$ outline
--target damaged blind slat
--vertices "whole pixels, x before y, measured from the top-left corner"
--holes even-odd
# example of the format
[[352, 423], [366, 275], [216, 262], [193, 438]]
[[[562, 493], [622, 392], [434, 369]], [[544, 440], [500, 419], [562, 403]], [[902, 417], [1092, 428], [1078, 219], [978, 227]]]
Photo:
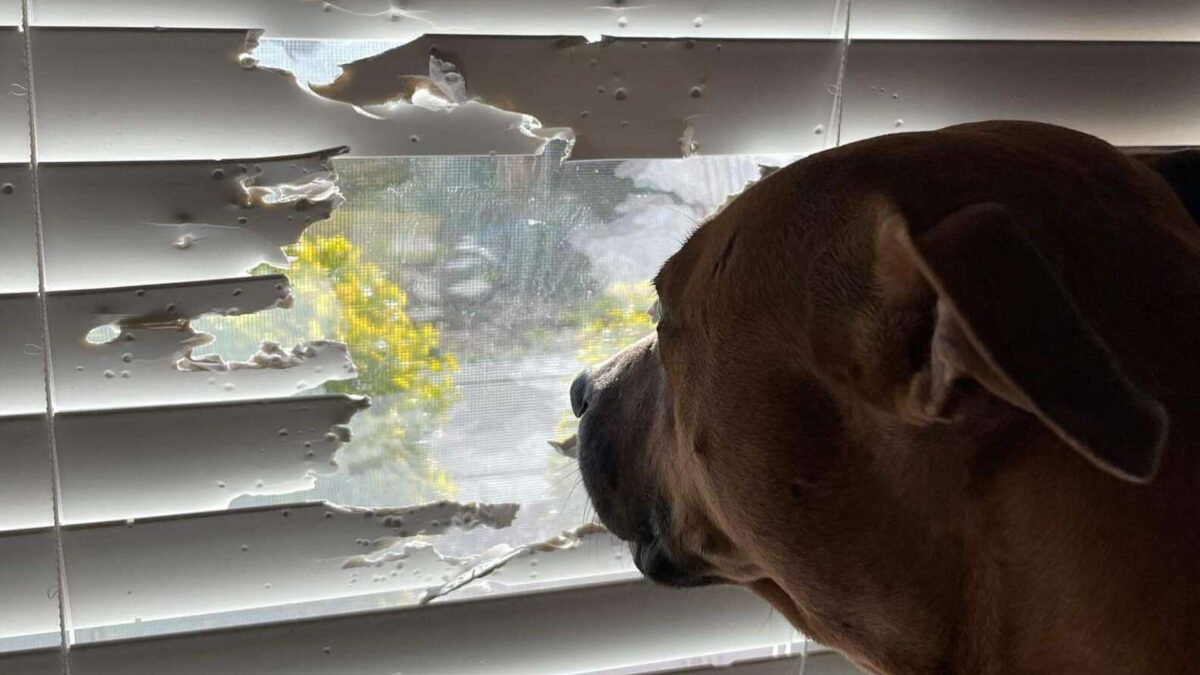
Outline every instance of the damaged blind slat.
[[[317, 145], [347, 145], [358, 156], [536, 154], [552, 139], [575, 140], [574, 158], [673, 157], [701, 154], [810, 152], [825, 147], [833, 102], [829, 87], [836, 82], [842, 44], [837, 40], [614, 39], [590, 44], [582, 38], [438, 37], [439, 43], [464, 53], [449, 75], [429, 53], [433, 38], [424, 38], [360, 65], [395, 69], [372, 94], [311, 88], [288, 72], [256, 64], [257, 35], [239, 31], [111, 31], [44, 29], [34, 32], [36, 48], [55, 57], [39, 61], [38, 72], [45, 161], [142, 160], [254, 154], [286, 156]], [[121, 40], [122, 50], [110, 49], [113, 39]], [[274, 133], [285, 122], [289, 133]], [[87, 117], [71, 112], [89, 108]]]
[[337, 148], [321, 152], [281, 158], [137, 163], [43, 164], [40, 169], [44, 226], [47, 242], [47, 284], [50, 291], [105, 288], [230, 278], [245, 274], [262, 263], [285, 269], [289, 264], [280, 247], [295, 243], [306, 227], [327, 217], [340, 203], [329, 158], [345, 150]]
[[353, 378], [356, 373], [344, 345], [319, 340], [288, 347], [265, 341], [256, 353], [227, 357], [214, 353], [197, 356], [194, 351], [209, 344], [212, 337], [191, 327], [190, 321], [204, 315], [235, 316], [291, 304], [286, 277], [273, 275], [178, 285], [53, 293], [47, 299], [52, 329], [51, 346], [55, 355], [54, 375], [57, 385], [57, 405], [62, 411], [175, 403], [249, 399], [287, 395], [312, 390], [327, 381]]
[[[356, 595], [359, 573], [345, 562], [353, 557], [385, 549], [400, 533], [434, 535], [449, 529], [508, 525], [516, 513], [516, 505], [480, 506], [445, 502], [378, 513], [312, 503], [267, 509], [233, 510], [177, 518], [137, 521], [131, 518], [115, 522], [65, 527], [63, 534], [74, 629], [78, 641], [89, 641], [79, 631], [101, 631], [93, 639], [105, 636], [104, 627], [203, 615], [210, 626], [220, 614], [260, 607]], [[57, 608], [46, 590], [55, 587], [54, 551], [49, 526], [0, 534], [0, 579], [5, 579], [5, 612], [0, 613], [0, 647], [19, 648], [16, 641], [45, 643], [52, 631], [57, 642]], [[388, 570], [363, 570], [363, 581], [370, 584], [371, 576], [397, 570], [406, 560], [423, 573], [391, 585], [397, 593], [421, 594], [432, 583], [429, 576], [453, 573], [463, 562], [445, 559], [427, 545], [409, 547], [401, 559], [393, 556]], [[235, 625], [241, 621], [232, 613], [224, 621]], [[133, 556], [154, 564], [134, 564]], [[142, 625], [139, 634], [153, 631]]]
[[[241, 623], [235, 612], [266, 607], [348, 598], [362, 594], [364, 587], [380, 588], [381, 577], [386, 580], [391, 604], [400, 604], [407, 593], [410, 605], [432, 585], [455, 573], [469, 561], [446, 557], [417, 536], [436, 537], [446, 531], [484, 527], [508, 527], [517, 513], [516, 504], [482, 505], [440, 502], [397, 509], [361, 509], [314, 503], [222, 511], [188, 516], [67, 527], [64, 536], [65, 553], [72, 562], [68, 573], [76, 631], [139, 623], [138, 634], [156, 633], [152, 622], [203, 616], [206, 624]], [[130, 555], [160, 562], [148, 566], [130, 565]], [[398, 550], [392, 545], [406, 539], [410, 544]], [[374, 557], [385, 563], [374, 566]]]
[[172, 4], [171, 11], [164, 14], [161, 3], [154, 0], [90, 0], [84, 5], [75, 0], [38, 0], [37, 24], [49, 26], [82, 26], [198, 28], [222, 28], [259, 27], [276, 36], [294, 38], [408, 40], [430, 32], [471, 33], [489, 32], [516, 35], [579, 34], [595, 37], [606, 34], [640, 37], [820, 38], [841, 36], [835, 27], [839, 3], [835, 0], [740, 0], [735, 3], [715, 3], [702, 0], [657, 0], [652, 3], [626, 3], [619, 0], [577, 0], [481, 2], [474, 0], [330, 0], [326, 2], [281, 2], [277, 0], [213, 0]]
[[61, 415], [56, 419], [64, 498], [63, 521], [70, 524], [224, 510], [239, 496], [275, 494], [298, 491], [311, 487], [315, 475], [335, 471], [334, 454], [349, 435], [345, 426], [366, 401], [338, 395], [185, 406], [144, 408]]
[[[413, 106], [449, 111], [473, 101], [534, 117], [544, 136], [572, 140], [571, 158], [581, 159], [810, 152], [823, 148], [827, 139], [818, 131], [830, 120], [832, 98], [826, 90], [837, 78], [841, 47], [837, 41], [606, 38], [598, 43], [570, 37], [532, 37], [427, 35], [394, 49], [343, 65], [341, 75], [331, 83], [310, 87], [320, 96], [352, 104], [382, 118], [408, 113]], [[765, 93], [760, 78], [748, 75], [769, 69], [776, 74]]]

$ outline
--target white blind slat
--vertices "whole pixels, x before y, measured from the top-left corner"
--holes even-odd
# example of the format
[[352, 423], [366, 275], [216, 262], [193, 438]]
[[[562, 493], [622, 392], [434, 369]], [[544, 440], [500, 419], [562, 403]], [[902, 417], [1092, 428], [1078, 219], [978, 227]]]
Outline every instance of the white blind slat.
[[[93, 675], [152, 672], [163, 663], [170, 663], [176, 675], [259, 675], [266, 666], [270, 671], [295, 675], [376, 675], [383, 673], [526, 675], [533, 673], [601, 673], [642, 664], [664, 664], [657, 671], [689, 666], [689, 660], [722, 653], [757, 654], [757, 659], [802, 649], [801, 639], [778, 613], [773, 613], [751, 593], [735, 587], [710, 587], [681, 592], [637, 582], [433, 606], [415, 610], [395, 611], [152, 640], [79, 645], [73, 651], [73, 670]], [[647, 626], [671, 627], [669, 638]]]
[[[802, 658], [798, 656], [773, 658], [721, 666], [720, 675], [796, 675], [802, 671]], [[0, 663], [0, 667], [10, 666], [13, 672], [22, 675], [61, 675], [61, 666], [56, 653], [42, 652], [11, 657]], [[810, 652], [803, 667], [803, 675], [860, 675], [861, 671], [854, 668], [840, 655], [830, 651], [821, 651], [816, 647], [810, 647]], [[698, 657], [694, 660], [683, 656], [664, 669], [649, 668], [638, 670], [639, 673], [670, 673], [674, 675], [697, 674], [713, 675], [713, 668], [704, 657]], [[681, 669], [676, 665], [680, 662], [691, 662], [699, 665]], [[588, 673], [585, 675], [610, 675], [602, 671], [598, 673]]]
[[[23, 95], [26, 91], [22, 34], [16, 27], [3, 25], [10, 20], [19, 25], [20, 9], [19, 3], [0, 2], [0, 84], [0, 130], [0, 163], [27, 162], [29, 157], [29, 147], [27, 103]], [[16, 6], [15, 17], [9, 10], [12, 5]]]
[[[0, 438], [4, 439], [0, 446], [0, 535], [11, 530], [49, 526], [53, 522], [52, 517], [49, 458], [45, 451], [46, 437], [46, 423], [43, 414], [0, 417]], [[8, 579], [0, 579], [0, 589], [5, 589]]]
[[0, 27], [15, 27], [21, 25], [21, 6], [19, 0], [0, 0]]
[[[9, 165], [0, 165], [0, 270], [0, 294], [34, 292], [38, 289], [36, 265], [34, 254], [34, 235], [32, 195], [27, 164]], [[0, 124], [9, 124], [13, 122], [5, 117], [5, 112], [0, 109]], [[0, 139], [7, 139], [16, 134], [0, 133]], [[0, 101], [16, 97], [0, 95]], [[24, 155], [28, 154], [27, 139]], [[5, 67], [0, 61], [0, 70]], [[0, 156], [5, 153], [0, 147]]]
[[59, 415], [56, 420], [61, 479], [64, 492], [63, 521], [69, 524], [212, 511], [227, 508], [237, 496], [277, 494], [304, 490], [312, 486], [315, 475], [336, 470], [331, 461], [346, 435], [342, 427], [366, 402], [342, 394], [222, 404], [145, 408]]
[[[57, 645], [59, 641], [56, 558], [53, 534], [49, 529], [36, 531], [0, 534], [0, 587], [3, 591], [3, 609], [0, 613], [0, 651], [52, 644]], [[0, 672], [6, 672], [0, 659]]]
[[34, 17], [34, 25], [94, 27], [240, 28], [257, 27], [276, 37], [333, 39], [384, 39], [404, 41], [432, 32], [484, 32], [513, 35], [626, 35], [639, 37], [806, 38], [840, 37], [837, 27], [837, 0], [745, 0], [734, 3], [714, 3], [701, 0], [662, 0], [652, 3], [604, 4], [595, 0], [515, 1], [492, 3], [473, 0], [410, 0], [402, 5], [386, 0], [335, 0], [331, 2], [293, 2], [286, 0], [211, 0], [201, 3], [172, 3], [168, 12], [155, 0], [38, 0]]
[[857, 41], [851, 45], [842, 127], [843, 143], [897, 131], [931, 130], [955, 123], [993, 119], [1031, 119], [1061, 124], [1099, 136], [1116, 145], [1200, 145], [1200, 49], [1200, 43], [941, 42]]
[[999, 0], [854, 0], [851, 27], [851, 38], [864, 39], [1091, 40], [1132, 40], [1165, 41], [1200, 39], [1200, 5], [1192, 0], [1142, 0], [1138, 2], [1098, 4], [1091, 0]]
[[10, 295], [0, 295], [0, 371], [4, 378], [4, 385], [0, 387], [0, 420], [3, 416], [45, 411], [45, 399], [43, 379], [43, 365], [37, 296], [32, 293]]

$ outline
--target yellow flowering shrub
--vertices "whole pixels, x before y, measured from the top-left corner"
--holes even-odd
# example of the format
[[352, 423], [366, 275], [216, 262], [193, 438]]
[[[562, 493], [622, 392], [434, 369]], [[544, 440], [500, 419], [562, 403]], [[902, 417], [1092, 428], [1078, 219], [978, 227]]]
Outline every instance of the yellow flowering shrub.
[[324, 333], [326, 337], [346, 343], [359, 371], [357, 381], [343, 386], [329, 385], [330, 390], [348, 389], [374, 395], [402, 392], [424, 404], [442, 410], [450, 403], [453, 392], [452, 373], [459, 367], [453, 355], [441, 352], [439, 331], [431, 324], [415, 322], [406, 313], [408, 296], [398, 285], [388, 279], [374, 264], [362, 261], [362, 251], [342, 235], [330, 236], [305, 236], [289, 251], [294, 258], [290, 275], [294, 285], [310, 275], [324, 276], [331, 284], [336, 303], [335, 309], [340, 315]]
[[[404, 289], [389, 279], [377, 265], [363, 260], [363, 250], [341, 234], [321, 235], [311, 231], [286, 250], [293, 261], [288, 276], [295, 301], [293, 306], [245, 315], [197, 321], [196, 328], [217, 335], [215, 346], [230, 359], [253, 353], [260, 340], [273, 340], [287, 347], [303, 340], [323, 338], [345, 342], [359, 373], [355, 380], [326, 382], [324, 390], [369, 395], [373, 405], [352, 418], [353, 439], [338, 451], [337, 462], [355, 472], [380, 472], [369, 481], [386, 481], [392, 491], [403, 491], [413, 502], [453, 498], [456, 490], [448, 475], [429, 458], [425, 443], [455, 399], [453, 374], [459, 367], [454, 356], [441, 350], [441, 334], [433, 324], [412, 320], [407, 311], [409, 301]], [[261, 267], [254, 273], [276, 273], [275, 268]]]

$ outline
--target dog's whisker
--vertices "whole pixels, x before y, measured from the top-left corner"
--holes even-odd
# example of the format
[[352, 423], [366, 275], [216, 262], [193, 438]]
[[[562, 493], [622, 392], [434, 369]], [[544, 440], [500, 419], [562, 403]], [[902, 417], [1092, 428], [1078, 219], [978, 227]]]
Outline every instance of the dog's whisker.
[[569, 472], [572, 470], [578, 470], [579, 468], [578, 463], [573, 462], [551, 469], [550, 472], [552, 474], [556, 474], [565, 472]]
[[561, 510], [565, 510], [571, 499], [573, 495], [575, 490], [582, 484], [583, 480], [582, 475], [580, 475], [575, 483], [571, 487], [563, 501], [561, 508]]
[[543, 497], [551, 490], [560, 485], [567, 480], [576, 477], [582, 479], [576, 467], [576, 470], [572, 472], [568, 472], [552, 480], [538, 497]]

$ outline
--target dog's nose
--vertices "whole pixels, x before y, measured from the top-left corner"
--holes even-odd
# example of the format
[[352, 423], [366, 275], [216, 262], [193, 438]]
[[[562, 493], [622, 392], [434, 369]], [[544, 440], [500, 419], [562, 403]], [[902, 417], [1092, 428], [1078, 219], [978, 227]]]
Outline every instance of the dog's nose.
[[593, 388], [589, 371], [583, 370], [575, 379], [572, 383], [570, 389], [570, 401], [573, 412], [576, 417], [582, 417], [588, 407], [589, 401], [591, 397]]

